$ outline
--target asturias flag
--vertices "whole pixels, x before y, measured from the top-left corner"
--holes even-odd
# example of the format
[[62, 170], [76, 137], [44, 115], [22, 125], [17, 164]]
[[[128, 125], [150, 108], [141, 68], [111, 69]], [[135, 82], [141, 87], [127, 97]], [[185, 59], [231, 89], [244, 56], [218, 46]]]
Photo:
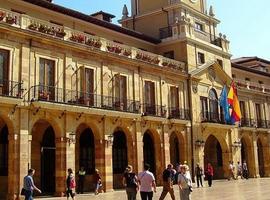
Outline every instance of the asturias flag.
[[241, 112], [239, 102], [237, 95], [235, 85], [234, 87], [234, 83], [232, 83], [230, 87], [230, 89], [228, 95], [228, 102], [232, 110], [231, 117], [231, 121], [233, 125], [235, 122], [239, 122], [241, 118]]
[[224, 117], [226, 122], [229, 123], [231, 122], [231, 119], [229, 111], [229, 105], [227, 97], [227, 90], [225, 85], [223, 88], [219, 99], [219, 103], [222, 108], [224, 113]]

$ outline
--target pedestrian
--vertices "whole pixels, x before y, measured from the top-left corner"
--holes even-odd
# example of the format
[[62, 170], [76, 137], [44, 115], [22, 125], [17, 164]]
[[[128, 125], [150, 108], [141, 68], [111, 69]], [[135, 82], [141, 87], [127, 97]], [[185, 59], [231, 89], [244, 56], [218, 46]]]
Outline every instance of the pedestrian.
[[25, 197], [25, 200], [33, 200], [33, 191], [35, 190], [39, 192], [40, 194], [41, 192], [41, 190], [35, 186], [33, 179], [34, 173], [35, 175], [35, 170], [33, 169], [29, 169], [28, 172], [27, 176], [24, 177], [24, 182], [23, 180], [24, 185], [23, 186], [22, 192]]
[[212, 166], [210, 162], [209, 164], [208, 162], [207, 167], [205, 171], [205, 173], [207, 177], [208, 182], [208, 186], [211, 187], [212, 186], [212, 182], [214, 174], [214, 171]]
[[163, 190], [159, 199], [159, 200], [163, 200], [166, 196], [169, 191], [172, 200], [175, 200], [175, 197], [173, 187], [173, 181], [175, 173], [173, 167], [173, 165], [172, 164], [168, 164], [167, 168], [163, 171]]
[[156, 192], [156, 186], [155, 179], [153, 173], [149, 171], [150, 167], [150, 165], [148, 164], [144, 164], [144, 171], [140, 173], [139, 172], [138, 179], [140, 187], [140, 190], [141, 200], [152, 200], [153, 196], [153, 191]]
[[188, 166], [184, 164], [180, 168], [180, 173], [178, 177], [178, 182], [180, 193], [180, 199], [183, 200], [190, 200], [190, 195], [192, 191], [192, 181], [190, 177], [187, 172]]
[[243, 177], [246, 179], [248, 179], [248, 175], [249, 177], [248, 173], [248, 169], [246, 161], [244, 159], [242, 167], [243, 171]]
[[235, 177], [234, 172], [235, 168], [233, 164], [233, 161], [230, 161], [229, 164], [229, 169], [228, 167], [229, 172], [228, 181], [232, 180], [230, 179], [235, 179]]
[[95, 186], [95, 195], [98, 195], [99, 193], [103, 193], [102, 186], [101, 176], [100, 176], [98, 168], [97, 170], [96, 168], [94, 176]]
[[84, 187], [84, 183], [86, 172], [87, 171], [85, 171], [83, 166], [81, 166], [79, 171], [78, 172], [79, 181], [78, 184], [78, 195], [79, 193], [83, 194]]
[[236, 179], [238, 179], [239, 175], [241, 179], [243, 179], [242, 168], [242, 166], [238, 160], [237, 165], [237, 174]]
[[199, 164], [198, 162], [195, 169], [195, 173], [197, 181], [197, 186], [198, 188], [201, 184], [201, 187], [203, 187], [202, 181], [203, 171], [202, 167], [199, 166]]
[[123, 184], [124, 185], [126, 189], [127, 199], [130, 200], [136, 200], [136, 197], [138, 189], [138, 179], [135, 173], [133, 173], [133, 167], [130, 165], [128, 165], [126, 169], [122, 180]]
[[72, 200], [76, 199], [75, 198], [75, 194], [76, 184], [75, 178], [73, 174], [73, 171], [70, 167], [68, 170], [68, 175], [66, 181], [67, 189], [66, 194], [67, 196], [67, 200], [68, 200], [71, 195]]

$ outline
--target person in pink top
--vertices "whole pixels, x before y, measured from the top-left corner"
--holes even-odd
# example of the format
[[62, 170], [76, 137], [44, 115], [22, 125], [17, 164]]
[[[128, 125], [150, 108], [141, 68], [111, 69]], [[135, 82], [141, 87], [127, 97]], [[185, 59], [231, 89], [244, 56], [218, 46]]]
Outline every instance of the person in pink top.
[[212, 186], [212, 182], [214, 173], [214, 171], [212, 166], [209, 162], [205, 171], [205, 173], [207, 177], [208, 182], [208, 186], [211, 187]]
[[144, 167], [144, 171], [140, 173], [139, 172], [138, 179], [140, 187], [140, 191], [141, 199], [144, 200], [152, 200], [153, 196], [153, 191], [156, 192], [156, 185], [154, 175], [149, 171], [150, 167], [150, 165], [149, 164], [145, 164]]

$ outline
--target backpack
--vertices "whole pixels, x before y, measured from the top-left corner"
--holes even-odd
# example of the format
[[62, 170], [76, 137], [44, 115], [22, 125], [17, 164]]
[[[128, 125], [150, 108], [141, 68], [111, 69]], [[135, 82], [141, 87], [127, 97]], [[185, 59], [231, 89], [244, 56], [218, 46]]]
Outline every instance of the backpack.
[[127, 187], [137, 188], [135, 187], [137, 187], [137, 182], [135, 176], [135, 174], [133, 173], [127, 173], [126, 176], [126, 181]]

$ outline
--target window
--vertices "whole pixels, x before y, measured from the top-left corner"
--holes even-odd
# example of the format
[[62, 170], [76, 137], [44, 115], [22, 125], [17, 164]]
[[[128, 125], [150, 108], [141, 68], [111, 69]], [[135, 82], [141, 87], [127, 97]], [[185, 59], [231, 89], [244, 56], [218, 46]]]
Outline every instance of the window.
[[223, 61], [221, 59], [217, 59], [218, 64], [223, 68]]
[[203, 24], [196, 22], [195, 23], [195, 30], [202, 31], [203, 31]]
[[94, 147], [95, 147], [94, 141], [94, 137], [91, 129], [87, 128], [89, 129], [85, 129], [81, 134], [80, 139], [80, 158], [79, 165], [84, 167], [86, 171], [87, 174], [93, 174], [95, 170], [95, 151]]
[[219, 118], [218, 113], [219, 113], [218, 110], [218, 100], [216, 92], [214, 89], [211, 89], [209, 93], [209, 97], [210, 113], [210, 119], [215, 122], [217, 122]]
[[243, 120], [244, 119], [246, 118], [246, 114], [245, 103], [244, 101], [240, 101], [239, 103], [240, 105], [240, 109]]
[[261, 105], [257, 103], [255, 104], [256, 116], [257, 121], [261, 121], [262, 117], [261, 113], [262, 115], [261, 109]]
[[114, 106], [122, 110], [126, 108], [127, 106], [127, 80], [126, 76], [125, 76], [118, 74], [115, 76], [114, 83], [114, 98], [115, 96], [114, 102]]
[[145, 89], [144, 93], [145, 99], [145, 111], [150, 114], [154, 114], [156, 113], [155, 106], [155, 83], [150, 81], [145, 81]]
[[204, 64], [205, 62], [205, 55], [203, 53], [199, 52], [198, 53], [198, 63], [200, 64]]
[[206, 121], [208, 118], [208, 108], [207, 97], [202, 97], [201, 95], [200, 99], [201, 103], [201, 109], [202, 117], [202, 121]]
[[169, 52], [166, 52], [162, 55], [167, 58], [174, 59], [174, 51], [167, 51]]
[[9, 60], [9, 51], [0, 49], [0, 95], [3, 94], [7, 94], [8, 92], [9, 86], [8, 82], [9, 78]]
[[80, 103], [84, 104], [89, 106], [94, 104], [94, 70], [89, 68], [86, 68], [82, 67], [81, 74], [82, 79], [81, 84], [81, 91], [80, 100], [79, 98]]
[[0, 133], [0, 176], [7, 176], [8, 174], [8, 129], [6, 125], [2, 128], [2, 129]]
[[179, 103], [179, 91], [178, 87], [172, 86], [170, 88], [170, 104], [171, 110], [170, 108], [171, 112], [170, 110], [171, 113], [169, 114], [173, 117], [177, 117], [180, 116]]

